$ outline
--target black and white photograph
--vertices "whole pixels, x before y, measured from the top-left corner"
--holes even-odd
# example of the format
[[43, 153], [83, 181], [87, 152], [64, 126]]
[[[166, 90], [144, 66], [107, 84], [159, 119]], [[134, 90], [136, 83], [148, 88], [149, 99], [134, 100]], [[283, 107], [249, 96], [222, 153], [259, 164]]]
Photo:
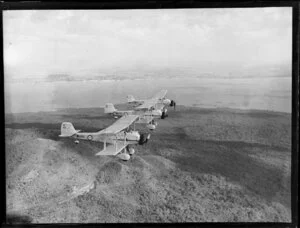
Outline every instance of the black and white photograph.
[[292, 223], [292, 190], [291, 186], [292, 140], [292, 60], [293, 20], [292, 7], [273, 7], [122, 9], [40, 9], [3, 10], [4, 113], [5, 117], [5, 166], [6, 216], [18, 223], [200, 223], [212, 222], [233, 223]]

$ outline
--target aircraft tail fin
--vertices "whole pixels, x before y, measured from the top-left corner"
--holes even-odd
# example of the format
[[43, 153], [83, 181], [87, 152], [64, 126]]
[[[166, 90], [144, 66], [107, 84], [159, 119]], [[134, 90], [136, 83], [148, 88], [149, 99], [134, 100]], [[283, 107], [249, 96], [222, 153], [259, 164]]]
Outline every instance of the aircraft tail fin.
[[127, 97], [127, 101], [128, 103], [133, 102], [135, 101], [135, 97], [134, 99], [133, 95], [128, 95]]
[[58, 136], [61, 137], [70, 137], [79, 132], [81, 130], [75, 130], [75, 129], [72, 123], [68, 122], [63, 122], [61, 125], [61, 135]]
[[104, 112], [104, 113], [109, 114], [107, 113], [112, 113], [116, 111], [117, 111], [117, 110], [112, 103], [107, 103], [106, 105], [105, 103]]

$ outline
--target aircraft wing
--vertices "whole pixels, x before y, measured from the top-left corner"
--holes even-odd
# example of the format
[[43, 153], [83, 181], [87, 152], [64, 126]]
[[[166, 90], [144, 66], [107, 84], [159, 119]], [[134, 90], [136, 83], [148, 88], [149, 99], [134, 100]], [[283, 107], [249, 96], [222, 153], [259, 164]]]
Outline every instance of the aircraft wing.
[[126, 141], [125, 142], [123, 141], [116, 141], [115, 144], [111, 144], [107, 145], [104, 149], [96, 154], [97, 155], [102, 156], [113, 155], [113, 156], [118, 154], [119, 153], [128, 145]]
[[116, 134], [121, 131], [128, 127], [129, 126], [139, 118], [139, 116], [137, 115], [126, 115], [126, 114], [123, 116], [111, 125], [105, 129], [100, 132], [102, 134]]
[[151, 99], [152, 100], [157, 100], [162, 99], [166, 96], [167, 92], [167, 90], [161, 90], [161, 91], [154, 95]]
[[141, 124], [146, 124], [150, 123], [153, 119], [153, 117], [151, 116], [145, 116], [141, 117], [138, 121], [135, 122]]
[[157, 103], [155, 107], [155, 108], [159, 110], [163, 110], [163, 109], [165, 106], [165, 104], [161, 103]]
[[144, 109], [149, 110], [150, 108], [155, 106], [157, 102], [157, 100], [146, 100], [142, 105], [138, 106], [134, 109], [139, 110], [140, 110]]
[[138, 106], [134, 109], [138, 110], [145, 109], [149, 110], [150, 108], [155, 106], [158, 102], [159, 104], [159, 100], [163, 99], [167, 93], [167, 90], [161, 90], [161, 91], [154, 95], [151, 99], [145, 100], [143, 104], [139, 106]]

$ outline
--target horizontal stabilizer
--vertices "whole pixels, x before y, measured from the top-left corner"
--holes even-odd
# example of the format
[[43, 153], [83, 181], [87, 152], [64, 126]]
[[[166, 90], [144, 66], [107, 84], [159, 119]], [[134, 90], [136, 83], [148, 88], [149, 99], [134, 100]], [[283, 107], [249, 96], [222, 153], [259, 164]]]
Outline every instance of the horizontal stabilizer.
[[59, 137], [70, 137], [77, 133], [81, 131], [82, 130], [74, 130], [76, 131], [69, 134], [64, 133], [66, 134], [63, 134], [59, 135]]
[[112, 156], [116, 155], [122, 151], [128, 144], [126, 142], [122, 141], [118, 141], [114, 144], [111, 144], [107, 145], [104, 149], [96, 154], [98, 156], [107, 156], [111, 155]]

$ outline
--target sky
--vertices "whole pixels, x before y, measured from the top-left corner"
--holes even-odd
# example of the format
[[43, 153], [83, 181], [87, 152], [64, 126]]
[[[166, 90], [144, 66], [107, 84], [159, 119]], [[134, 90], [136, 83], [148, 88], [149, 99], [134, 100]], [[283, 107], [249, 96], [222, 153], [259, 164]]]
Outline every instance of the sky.
[[3, 12], [4, 69], [6, 77], [25, 78], [29, 76], [45, 77], [49, 74], [64, 73], [75, 75], [82, 72], [97, 71], [117, 68], [126, 69], [141, 67], [169, 68], [176, 67], [201, 67], [204, 63], [216, 69], [219, 65], [242, 66], [253, 66], [291, 64], [292, 50], [292, 8], [288, 7], [266, 8], [230, 8], [208, 9], [163, 9], [141, 10], [8, 10]]

